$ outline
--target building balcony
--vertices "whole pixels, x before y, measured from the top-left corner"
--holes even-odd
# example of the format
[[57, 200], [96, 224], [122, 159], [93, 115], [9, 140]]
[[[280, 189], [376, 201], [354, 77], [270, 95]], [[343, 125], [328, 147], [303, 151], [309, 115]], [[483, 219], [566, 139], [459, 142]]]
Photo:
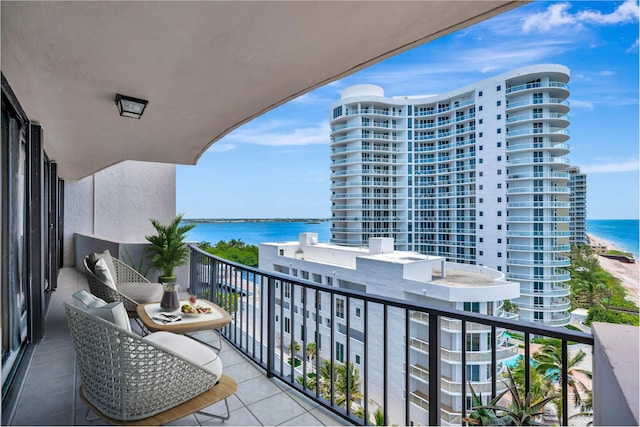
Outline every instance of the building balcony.
[[520, 159], [509, 160], [506, 162], [507, 166], [525, 165], [532, 164], [555, 164], [568, 165], [570, 160], [560, 157], [548, 156], [535, 158], [533, 157], [528, 158]]
[[549, 97], [550, 98], [524, 100], [520, 101], [507, 101], [506, 110], [511, 111], [529, 108], [533, 106], [537, 108], [547, 107], [551, 109], [557, 110], [557, 113], [565, 114], [569, 112], [569, 101], [563, 98], [559, 98]]
[[511, 86], [506, 89], [506, 93], [509, 94], [518, 92], [527, 91], [543, 88], [549, 88], [562, 89], [568, 96], [569, 89], [568, 84], [563, 82], [557, 81], [549, 81], [545, 82], [539, 82], [523, 84], [519, 85]]
[[571, 179], [568, 172], [536, 172], [534, 173], [508, 173], [507, 178], [509, 180], [534, 179], [546, 179], [561, 180], [563, 181]]
[[510, 145], [506, 148], [506, 152], [511, 153], [522, 151], [545, 150], [549, 151], [556, 156], [569, 154], [570, 149], [570, 145], [565, 143], [559, 143], [547, 142], [545, 143], [530, 143]]
[[514, 222], [523, 223], [550, 223], [554, 224], [559, 223], [567, 223], [571, 220], [569, 216], [521, 216], [509, 216], [507, 220], [508, 223]]

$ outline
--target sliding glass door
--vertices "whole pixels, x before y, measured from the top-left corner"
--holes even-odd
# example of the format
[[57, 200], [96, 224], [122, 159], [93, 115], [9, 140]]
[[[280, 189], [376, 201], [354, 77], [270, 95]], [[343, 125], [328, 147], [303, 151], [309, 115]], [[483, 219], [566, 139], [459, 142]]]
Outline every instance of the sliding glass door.
[[2, 259], [0, 267], [1, 272], [2, 348], [2, 381], [3, 387], [12, 369], [27, 338], [27, 297], [28, 275], [26, 257], [28, 229], [26, 225], [27, 207], [27, 150], [26, 131], [24, 122], [3, 96], [2, 105], [2, 170], [0, 179], [2, 192], [1, 203], [1, 221]]

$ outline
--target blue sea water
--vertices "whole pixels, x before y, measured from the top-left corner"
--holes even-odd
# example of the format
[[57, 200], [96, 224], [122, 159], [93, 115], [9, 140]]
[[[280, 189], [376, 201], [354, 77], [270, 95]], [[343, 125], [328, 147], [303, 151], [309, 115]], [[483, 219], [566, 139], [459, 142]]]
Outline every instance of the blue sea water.
[[[297, 241], [300, 232], [316, 232], [320, 242], [328, 242], [331, 236], [330, 230], [331, 224], [329, 220], [318, 223], [309, 223], [304, 221], [294, 222], [270, 222], [248, 221], [238, 221], [236, 222], [225, 222], [197, 223], [196, 227], [189, 233], [188, 240], [197, 242], [206, 241], [213, 243], [223, 240], [237, 239], [249, 244], [256, 245], [263, 242]], [[639, 220], [587, 220], [587, 232], [612, 243], [624, 250], [633, 253], [636, 258], [640, 258]]]
[[625, 251], [633, 253], [635, 259], [639, 258], [640, 249], [639, 228], [640, 220], [621, 220], [587, 220], [587, 233], [608, 241]]
[[257, 245], [260, 243], [271, 242], [298, 241], [300, 232], [313, 232], [318, 233], [318, 238], [319, 242], [328, 242], [331, 236], [330, 229], [331, 223], [328, 221], [317, 223], [309, 223], [304, 221], [296, 222], [269, 222], [247, 221], [239, 221], [237, 222], [223, 222], [197, 223], [196, 227], [189, 233], [188, 240], [197, 242], [206, 241], [214, 244], [221, 240], [228, 241], [232, 239], [241, 240], [246, 244]]

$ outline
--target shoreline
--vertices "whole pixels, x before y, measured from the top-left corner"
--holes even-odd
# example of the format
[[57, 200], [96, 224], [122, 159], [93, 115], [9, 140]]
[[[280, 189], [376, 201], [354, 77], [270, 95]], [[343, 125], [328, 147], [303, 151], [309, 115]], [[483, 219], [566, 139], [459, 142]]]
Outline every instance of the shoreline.
[[[625, 263], [612, 259], [598, 256], [598, 262], [602, 268], [621, 281], [621, 284], [627, 292], [626, 299], [633, 302], [640, 307], [640, 266], [637, 259], [635, 263]], [[617, 250], [627, 252], [620, 248], [612, 242], [605, 240], [587, 232], [590, 246], [602, 246], [608, 249]]]

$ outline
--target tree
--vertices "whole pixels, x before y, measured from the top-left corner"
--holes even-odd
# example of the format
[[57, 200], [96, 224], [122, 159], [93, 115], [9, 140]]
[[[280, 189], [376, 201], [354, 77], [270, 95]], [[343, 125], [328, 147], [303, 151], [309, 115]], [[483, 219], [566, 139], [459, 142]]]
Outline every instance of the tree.
[[287, 348], [291, 355], [294, 356], [299, 352], [301, 348], [300, 344], [296, 341], [295, 340], [291, 342]]
[[[335, 405], [346, 407], [347, 397], [347, 390], [349, 390], [349, 399], [351, 407], [356, 400], [364, 398], [360, 391], [361, 381], [359, 377], [359, 369], [355, 368], [353, 361], [349, 365], [349, 370], [346, 365], [335, 361], [333, 369], [333, 384]], [[319, 375], [320, 381], [320, 392], [325, 399], [330, 400], [331, 388], [331, 362], [326, 359], [320, 367]], [[349, 378], [349, 387], [347, 387], [347, 378]]]
[[[534, 353], [532, 357], [537, 363], [535, 370], [539, 373], [546, 376], [552, 383], [562, 385], [562, 346], [560, 340], [551, 339], [546, 340], [539, 352]], [[568, 387], [573, 393], [573, 403], [582, 408], [588, 408], [590, 399], [592, 392], [589, 387], [580, 380], [580, 375], [584, 375], [587, 379], [592, 379], [592, 373], [587, 370], [581, 369], [577, 367], [587, 355], [584, 351], [580, 350], [567, 360]], [[558, 417], [562, 418], [562, 403], [560, 399], [556, 399], [554, 403], [558, 410]], [[581, 393], [586, 394], [587, 398], [583, 400]]]
[[312, 365], [312, 369], [315, 369], [315, 364], [313, 363], [316, 357], [317, 353], [317, 347], [315, 342], [311, 342], [307, 344], [305, 352], [305, 357], [306, 355], [307, 360], [311, 361]]

